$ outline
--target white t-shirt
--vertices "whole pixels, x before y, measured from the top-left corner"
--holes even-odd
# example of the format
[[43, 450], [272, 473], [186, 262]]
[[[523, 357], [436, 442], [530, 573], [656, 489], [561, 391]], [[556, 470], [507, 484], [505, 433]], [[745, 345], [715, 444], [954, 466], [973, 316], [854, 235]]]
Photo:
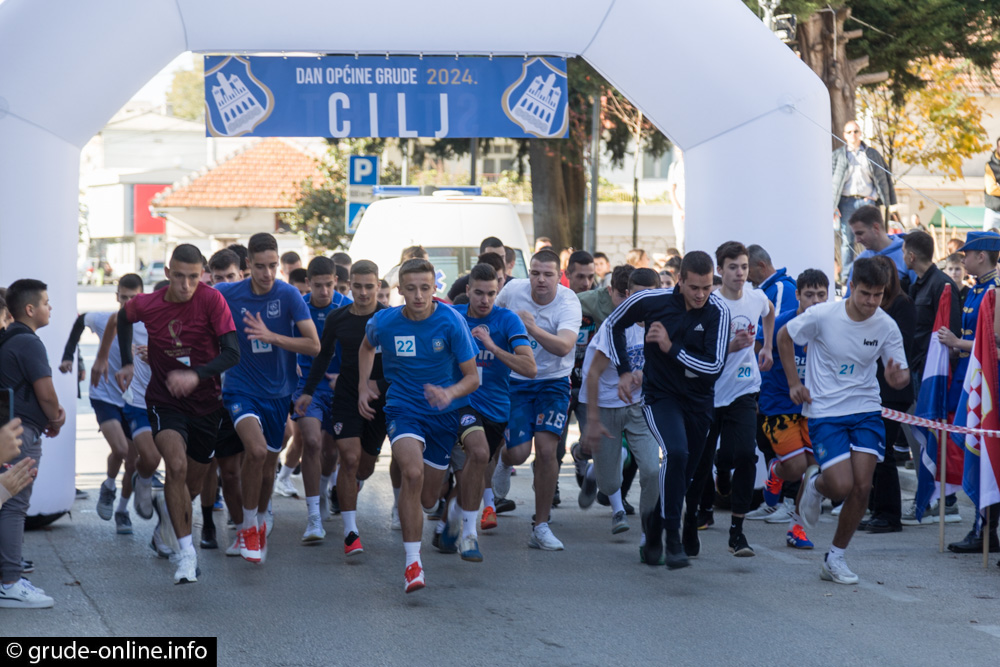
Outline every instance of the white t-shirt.
[[[116, 342], [111, 345], [108, 361], [108, 379], [102, 377], [96, 387], [91, 386], [89, 390], [90, 399], [104, 402], [120, 407], [124, 407], [124, 400], [114, 376], [121, 367], [121, 356]], [[111, 316], [117, 316], [117, 313], [99, 312], [87, 312], [84, 317], [84, 323], [98, 338], [102, 338], [108, 321]]]
[[[754, 348], [751, 344], [749, 347], [728, 354], [724, 368], [716, 382], [714, 403], [715, 407], [729, 406], [736, 398], [746, 394], [759, 392], [761, 384], [761, 377]], [[743, 288], [741, 299], [729, 300], [722, 295], [721, 291], [716, 292], [731, 313], [729, 341], [739, 332], [747, 330], [752, 340], [755, 336], [758, 322], [769, 313], [770, 302], [762, 290], [754, 289], [748, 285]]]
[[803, 415], [811, 418], [834, 417], [881, 411], [880, 391], [876, 376], [878, 358], [886, 365], [892, 358], [904, 368], [908, 367], [901, 335], [895, 321], [880, 308], [873, 316], [862, 322], [850, 320], [846, 310], [846, 301], [817, 304], [790, 321], [785, 327], [795, 343], [808, 347], [806, 358], [806, 385], [813, 401], [803, 405]]
[[[561, 285], [557, 286], [556, 296], [549, 304], [542, 306], [535, 303], [531, 296], [530, 279], [516, 279], [507, 282], [497, 297], [495, 305], [515, 312], [524, 311], [532, 314], [538, 327], [552, 335], [565, 330], [572, 331], [574, 338], [578, 336], [582, 320], [582, 312], [579, 300], [573, 291]], [[528, 333], [528, 337], [535, 357], [537, 372], [535, 380], [553, 379], [567, 377], [571, 374], [575, 361], [575, 347], [565, 356], [559, 357], [546, 350]], [[519, 380], [531, 380], [513, 372], [510, 377]]]
[[146, 409], [145, 392], [151, 378], [151, 369], [148, 363], [144, 362], [135, 351], [135, 346], [148, 346], [148, 335], [144, 323], [138, 322], [133, 324], [133, 378], [129, 387], [123, 394], [124, 401], [135, 408]]
[[[632, 396], [632, 401], [628, 403], [621, 401], [618, 395], [619, 377], [616, 366], [610, 362], [599, 378], [599, 387], [597, 401], [598, 406], [604, 408], [615, 408], [626, 407], [639, 401], [642, 395], [641, 387], [635, 389]], [[612, 343], [609, 327], [605, 324], [600, 327], [586, 350], [582, 371], [583, 383], [580, 389], [579, 400], [580, 404], [589, 404], [588, 396], [587, 381], [595, 350], [599, 350], [610, 360]], [[625, 330], [627, 352], [631, 371], [642, 370], [644, 365], [644, 328], [637, 324]]]

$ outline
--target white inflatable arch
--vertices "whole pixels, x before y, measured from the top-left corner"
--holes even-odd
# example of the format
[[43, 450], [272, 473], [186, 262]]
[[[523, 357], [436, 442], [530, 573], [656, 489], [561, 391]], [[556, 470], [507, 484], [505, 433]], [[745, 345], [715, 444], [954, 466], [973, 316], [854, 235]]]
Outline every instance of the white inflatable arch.
[[[829, 182], [829, 102], [825, 86], [738, 0], [511, 0], [490, 6], [463, 1], [357, 0], [169, 0], [56, 2], [52, 0], [6, 0], [0, 4], [0, 283], [5, 285], [22, 276], [47, 281], [54, 311], [51, 325], [40, 332], [55, 366], [75, 314], [78, 181], [80, 149], [133, 94], [183, 51], [222, 53], [302, 51], [323, 53], [536, 54], [582, 56], [685, 150], [687, 183], [687, 246], [711, 251], [722, 241], [735, 239], [762, 244], [780, 264], [795, 272], [809, 266], [830, 267], [832, 254]], [[74, 499], [75, 390], [71, 377], [56, 374], [56, 387], [69, 418], [61, 436], [46, 443], [30, 514], [52, 514], [70, 509]]]

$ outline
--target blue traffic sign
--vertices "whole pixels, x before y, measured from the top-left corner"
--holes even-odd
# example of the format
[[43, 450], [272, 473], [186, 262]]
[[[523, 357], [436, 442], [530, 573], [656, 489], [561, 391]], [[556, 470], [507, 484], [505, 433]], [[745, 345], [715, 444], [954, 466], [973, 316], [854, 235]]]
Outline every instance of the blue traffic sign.
[[349, 165], [349, 172], [348, 185], [374, 186], [378, 184], [378, 156], [356, 156], [350, 156]]
[[353, 234], [356, 232], [365, 211], [369, 205], [369, 203], [348, 203], [347, 226], [346, 232], [349, 234]]

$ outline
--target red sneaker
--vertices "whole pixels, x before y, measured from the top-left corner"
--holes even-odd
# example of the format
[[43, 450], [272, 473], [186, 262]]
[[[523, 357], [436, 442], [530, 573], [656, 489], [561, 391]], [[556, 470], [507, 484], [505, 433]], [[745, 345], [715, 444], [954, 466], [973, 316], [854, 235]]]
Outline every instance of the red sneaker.
[[364, 551], [359, 535], [354, 532], [350, 532], [344, 541], [344, 551], [346, 556], [351, 556], [363, 553]]
[[406, 567], [404, 575], [404, 593], [410, 593], [425, 588], [425, 579], [423, 570], [419, 561], [415, 561]]
[[488, 530], [496, 528], [498, 524], [497, 520], [497, 516], [494, 508], [488, 506], [484, 508], [482, 515], [480, 528], [483, 530]]
[[267, 546], [266, 542], [267, 532], [267, 525], [266, 522], [259, 526], [257, 531], [259, 540], [260, 550], [260, 561], [261, 563], [265, 562], [267, 555]]
[[245, 560], [252, 563], [261, 563], [261, 544], [257, 528], [252, 527], [247, 529], [243, 529], [238, 532], [238, 536], [240, 547], [240, 556]]

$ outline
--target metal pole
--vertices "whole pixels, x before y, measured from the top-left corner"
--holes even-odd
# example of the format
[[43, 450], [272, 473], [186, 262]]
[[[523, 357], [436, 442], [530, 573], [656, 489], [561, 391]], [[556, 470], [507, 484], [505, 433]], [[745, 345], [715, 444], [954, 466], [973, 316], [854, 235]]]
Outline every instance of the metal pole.
[[990, 520], [990, 506], [987, 506], [980, 533], [983, 539], [983, 567], [984, 569], [988, 568], [989, 550], [990, 534], [989, 530]]
[[584, 248], [591, 253], [597, 251], [596, 244], [597, 208], [598, 199], [601, 122], [601, 100], [599, 96], [594, 96], [592, 100], [592, 121], [591, 132], [592, 136], [591, 151], [590, 200], [589, 212], [585, 219], [584, 240]]
[[471, 158], [470, 175], [470, 185], [476, 185], [477, 175], [478, 142], [477, 138], [470, 139], [470, 154]]
[[943, 553], [945, 549], [945, 497], [947, 462], [947, 436], [944, 430], [938, 430], [939, 446], [940, 476], [939, 497], [938, 501], [939, 507], [939, 552]]

